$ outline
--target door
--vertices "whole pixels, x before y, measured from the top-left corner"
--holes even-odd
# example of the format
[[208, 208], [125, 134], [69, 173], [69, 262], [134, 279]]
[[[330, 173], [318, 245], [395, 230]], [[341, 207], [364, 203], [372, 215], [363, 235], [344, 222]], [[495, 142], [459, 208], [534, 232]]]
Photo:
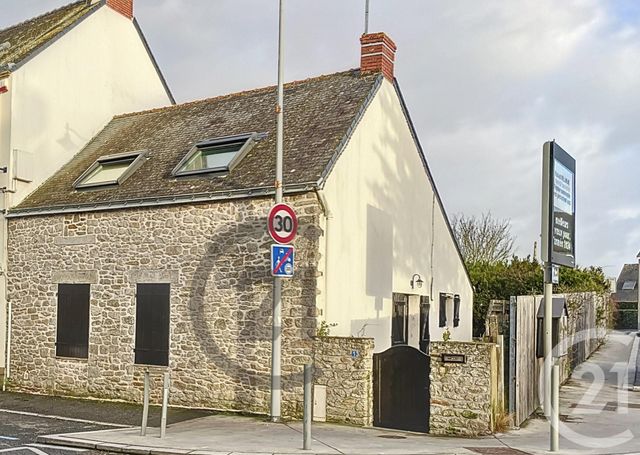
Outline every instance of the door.
[[429, 429], [430, 407], [430, 382], [429, 378], [430, 368], [430, 357], [414, 347], [400, 345], [392, 347], [383, 353], [373, 355], [374, 421], [374, 426], [427, 433]]

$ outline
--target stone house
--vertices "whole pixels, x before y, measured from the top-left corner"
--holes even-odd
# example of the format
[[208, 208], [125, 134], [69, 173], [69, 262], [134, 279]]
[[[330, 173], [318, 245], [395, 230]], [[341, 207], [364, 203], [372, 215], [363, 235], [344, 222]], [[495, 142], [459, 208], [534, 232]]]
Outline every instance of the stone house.
[[[265, 413], [269, 403], [272, 291], [266, 216], [273, 203], [275, 172], [276, 88], [269, 87], [169, 107], [117, 116], [71, 161], [9, 212], [9, 297], [11, 304], [11, 386], [20, 390], [140, 401], [142, 371], [172, 372], [171, 404]], [[283, 415], [295, 415], [300, 410], [302, 365], [311, 359], [324, 367], [316, 374], [316, 384], [327, 387], [327, 419], [371, 424], [371, 355], [394, 346], [412, 346], [425, 352], [430, 338], [441, 339], [446, 330], [454, 341], [471, 341], [473, 290], [393, 71], [396, 45], [384, 34], [363, 35], [361, 68], [285, 84], [285, 199], [299, 214], [295, 275], [283, 285]], [[331, 328], [331, 337], [314, 337], [323, 321]]]
[[[640, 271], [639, 264], [625, 264], [616, 282], [616, 289], [613, 295], [613, 300], [616, 305], [616, 321], [615, 326], [619, 329], [640, 329], [640, 315], [638, 306], [640, 289], [639, 285], [640, 281]], [[638, 257], [640, 261], [640, 253]]]
[[[133, 0], [81, 0], [18, 24], [0, 30], [0, 183], [2, 189], [0, 227], [0, 244], [5, 245], [6, 220], [3, 212], [18, 204], [81, 150], [116, 114], [172, 104], [173, 98], [168, 88], [133, 14]], [[6, 247], [0, 249], [0, 326], [0, 366], [5, 366], [6, 286], [4, 272], [7, 268]]]

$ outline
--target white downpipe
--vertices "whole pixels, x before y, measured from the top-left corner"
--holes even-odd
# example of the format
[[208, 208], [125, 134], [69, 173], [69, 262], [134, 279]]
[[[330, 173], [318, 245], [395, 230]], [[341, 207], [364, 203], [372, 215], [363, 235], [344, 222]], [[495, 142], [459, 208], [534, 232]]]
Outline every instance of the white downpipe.
[[325, 218], [324, 241], [324, 301], [323, 316], [325, 321], [328, 320], [329, 296], [329, 248], [330, 244], [329, 240], [330, 236], [330, 221], [333, 217], [327, 201], [326, 196], [323, 190], [317, 189], [316, 194], [320, 203]]

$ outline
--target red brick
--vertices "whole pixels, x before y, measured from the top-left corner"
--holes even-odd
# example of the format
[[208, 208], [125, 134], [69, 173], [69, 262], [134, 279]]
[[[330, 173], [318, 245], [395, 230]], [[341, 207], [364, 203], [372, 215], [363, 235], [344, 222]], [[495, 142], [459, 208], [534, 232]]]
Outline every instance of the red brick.
[[107, 0], [107, 5], [116, 11], [128, 18], [132, 20], [134, 13], [133, 0]]

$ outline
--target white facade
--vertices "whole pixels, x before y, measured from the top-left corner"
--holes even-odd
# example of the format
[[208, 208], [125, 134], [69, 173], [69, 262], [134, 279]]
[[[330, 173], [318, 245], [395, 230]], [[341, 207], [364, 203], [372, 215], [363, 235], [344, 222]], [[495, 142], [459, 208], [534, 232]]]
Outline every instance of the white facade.
[[[445, 213], [425, 168], [395, 86], [385, 79], [328, 178], [319, 198], [325, 203], [327, 216], [324, 221], [324, 250], [320, 265], [323, 269], [318, 300], [321, 316], [328, 324], [338, 324], [331, 328], [331, 335], [374, 337], [376, 353], [391, 347], [392, 293], [409, 294], [409, 318], [408, 343], [416, 348], [419, 344], [420, 296], [430, 296], [430, 338], [441, 342], [444, 331], [448, 328], [452, 340], [467, 341], [472, 339], [473, 289], [449, 228]], [[439, 303], [441, 294], [447, 294], [447, 322], [445, 327], [439, 327]], [[453, 326], [453, 295], [460, 295], [460, 319], [458, 328]], [[419, 274], [424, 283], [421, 288], [411, 286], [413, 274]]]
[[[1, 184], [10, 190], [4, 193], [3, 209], [15, 206], [64, 165], [90, 141], [115, 115], [169, 105], [173, 101], [134, 21], [106, 6], [101, 7], [8, 74], [0, 75], [0, 82], [9, 88], [8, 92], [0, 95], [0, 167], [8, 166], [8, 173], [0, 174]], [[4, 320], [6, 313], [5, 285], [3, 281], [0, 286], [0, 344], [5, 345]], [[2, 248], [0, 260], [4, 271], [6, 262], [6, 221], [2, 217]], [[0, 365], [5, 365], [4, 349], [0, 349]]]

